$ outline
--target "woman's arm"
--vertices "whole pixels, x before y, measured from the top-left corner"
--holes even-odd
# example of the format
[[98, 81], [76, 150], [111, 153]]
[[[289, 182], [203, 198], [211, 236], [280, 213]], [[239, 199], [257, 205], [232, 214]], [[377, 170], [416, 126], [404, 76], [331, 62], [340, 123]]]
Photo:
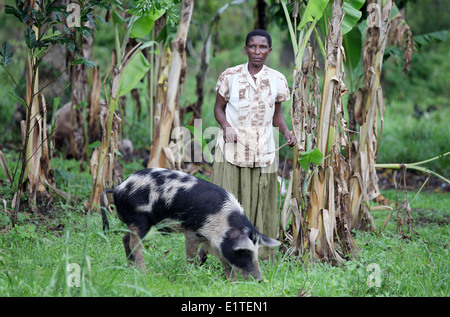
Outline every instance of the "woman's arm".
[[227, 102], [224, 98], [220, 93], [217, 93], [214, 111], [215, 118], [224, 132], [224, 138], [225, 142], [237, 142], [237, 135], [235, 131], [231, 126], [227, 120], [226, 118], [225, 109]]
[[273, 119], [273, 126], [278, 128], [279, 130], [283, 135], [286, 140], [288, 145], [292, 147], [293, 146], [297, 143], [297, 140], [294, 134], [289, 131], [282, 113], [281, 102], [276, 102], [275, 105], [275, 109]]

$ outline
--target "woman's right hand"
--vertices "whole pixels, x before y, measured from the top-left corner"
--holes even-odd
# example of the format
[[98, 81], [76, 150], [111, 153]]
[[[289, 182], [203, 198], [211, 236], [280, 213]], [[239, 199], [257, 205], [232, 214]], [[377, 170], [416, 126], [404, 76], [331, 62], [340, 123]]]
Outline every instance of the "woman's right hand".
[[223, 136], [226, 143], [236, 143], [237, 141], [237, 134], [235, 130], [230, 126], [229, 126], [224, 129], [224, 131]]

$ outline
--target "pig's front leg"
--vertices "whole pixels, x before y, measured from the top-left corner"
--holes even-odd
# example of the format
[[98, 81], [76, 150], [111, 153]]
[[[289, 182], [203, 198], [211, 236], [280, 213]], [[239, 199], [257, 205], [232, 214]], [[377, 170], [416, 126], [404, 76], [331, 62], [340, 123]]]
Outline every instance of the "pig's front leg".
[[228, 262], [222, 259], [220, 259], [220, 260], [224, 267], [225, 271], [224, 271], [226, 279], [228, 280], [235, 281], [237, 280], [236, 277], [235, 273], [232, 267]]
[[195, 233], [185, 233], [185, 246], [187, 261], [188, 263], [192, 263], [196, 265], [200, 265], [204, 263], [206, 260], [206, 252], [203, 250], [198, 251], [199, 246], [201, 242], [195, 235]]

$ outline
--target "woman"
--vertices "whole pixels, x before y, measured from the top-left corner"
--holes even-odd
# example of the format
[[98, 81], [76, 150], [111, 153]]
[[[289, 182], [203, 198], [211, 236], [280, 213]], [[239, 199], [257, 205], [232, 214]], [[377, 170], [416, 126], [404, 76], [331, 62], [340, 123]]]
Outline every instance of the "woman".
[[[217, 93], [214, 111], [215, 117], [220, 126], [220, 131], [216, 148], [215, 160], [213, 167], [212, 182], [232, 192], [241, 204], [250, 221], [263, 233], [269, 237], [276, 238], [277, 232], [277, 165], [275, 143], [272, 126], [276, 127], [286, 140], [289, 146], [295, 146], [296, 138], [288, 129], [282, 114], [281, 103], [289, 99], [289, 90], [286, 79], [281, 73], [266, 66], [265, 62], [272, 50], [272, 43], [270, 35], [265, 30], [254, 30], [247, 35], [244, 49], [248, 59], [247, 63], [230, 68], [224, 71], [219, 78], [216, 87]], [[269, 250], [261, 250], [262, 257], [267, 257]]]

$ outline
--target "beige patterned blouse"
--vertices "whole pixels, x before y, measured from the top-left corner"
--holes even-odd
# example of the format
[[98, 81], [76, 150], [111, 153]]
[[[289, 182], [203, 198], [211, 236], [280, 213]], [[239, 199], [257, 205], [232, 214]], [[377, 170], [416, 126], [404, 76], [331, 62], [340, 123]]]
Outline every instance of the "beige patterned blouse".
[[237, 143], [225, 143], [221, 128], [218, 137], [218, 145], [223, 152], [226, 160], [235, 165], [242, 167], [266, 167], [273, 163], [275, 156], [275, 143], [272, 125], [276, 102], [283, 102], [290, 99], [289, 89], [285, 75], [264, 65], [260, 72], [255, 75], [256, 83], [248, 71], [248, 62], [225, 70], [219, 78], [216, 87], [217, 92], [221, 94], [227, 102], [225, 112], [227, 120], [237, 133]]

